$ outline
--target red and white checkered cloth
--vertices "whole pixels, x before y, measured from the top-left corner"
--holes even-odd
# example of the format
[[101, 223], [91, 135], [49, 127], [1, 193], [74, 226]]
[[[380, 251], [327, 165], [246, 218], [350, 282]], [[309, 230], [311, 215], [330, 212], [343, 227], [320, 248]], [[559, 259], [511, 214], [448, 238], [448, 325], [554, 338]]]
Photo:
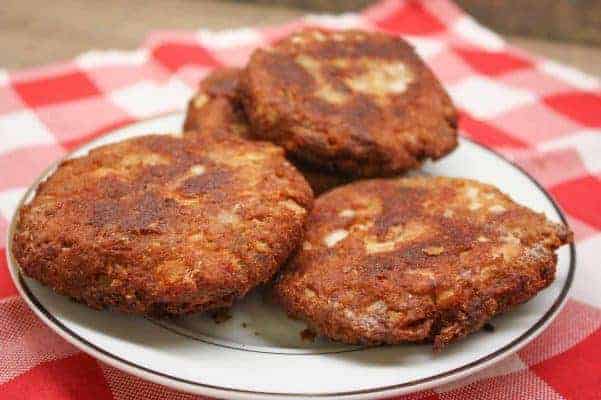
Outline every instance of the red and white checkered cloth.
[[139, 50], [131, 52], [106, 51], [85, 53], [73, 60], [44, 67], [9, 73], [0, 69], [0, 323], [0, 399], [190, 399], [197, 398], [144, 381], [109, 367], [82, 353], [50, 331], [27, 308], [10, 281], [5, 259], [7, 226], [22, 193], [45, 167], [78, 145], [117, 126], [173, 110], [182, 110], [200, 78], [213, 68], [222, 65], [243, 65], [255, 47], [267, 44], [300, 27], [310, 25], [338, 28], [379, 29], [408, 38], [448, 88], [461, 112], [460, 133], [481, 142], [517, 162], [542, 183], [564, 209], [575, 235], [578, 256], [577, 273], [570, 300], [554, 323], [543, 334], [518, 353], [469, 379], [409, 397], [435, 399], [525, 398], [536, 399], [601, 399], [601, 200], [601, 82], [567, 66], [531, 56], [506, 44], [499, 36], [476, 23], [448, 0], [410, 1], [384, 1], [359, 14], [335, 16], [310, 16], [283, 26], [264, 29], [241, 29], [222, 32], [200, 31], [153, 32]]

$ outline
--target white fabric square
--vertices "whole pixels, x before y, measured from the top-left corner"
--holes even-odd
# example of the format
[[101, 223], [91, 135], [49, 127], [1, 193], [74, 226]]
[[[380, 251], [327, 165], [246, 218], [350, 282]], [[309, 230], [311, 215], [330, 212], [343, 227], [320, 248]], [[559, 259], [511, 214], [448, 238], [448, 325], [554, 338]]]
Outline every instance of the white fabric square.
[[54, 143], [56, 139], [33, 112], [26, 110], [22, 110], [0, 116], [0, 136], [2, 140], [0, 143], [0, 153], [3, 153], [24, 147]]
[[309, 24], [329, 29], [339, 30], [356, 29], [366, 29], [367, 27], [364, 19], [359, 15], [355, 13], [345, 13], [340, 15], [318, 14], [311, 14], [305, 17], [304, 21]]
[[585, 302], [596, 307], [601, 307], [601, 296], [599, 292], [601, 285], [601, 275], [599, 272], [599, 266], [598, 257], [601, 246], [601, 235], [596, 235], [577, 244], [576, 250], [578, 257], [578, 270], [572, 288], [570, 295], [578, 300]]
[[472, 17], [464, 16], [457, 21], [452, 27], [452, 29], [455, 33], [473, 43], [483, 47], [489, 50], [502, 50], [505, 46], [505, 42], [500, 36], [478, 24]]
[[6, 70], [0, 69], [0, 86], [4, 86], [4, 85], [8, 84], [9, 80], [8, 74]]
[[76, 57], [75, 61], [77, 65], [84, 69], [87, 69], [99, 67], [119, 65], [141, 65], [148, 61], [148, 49], [141, 49], [134, 51], [120, 51], [116, 50], [104, 51], [90, 51], [82, 54]]
[[430, 39], [414, 36], [405, 35], [407, 36], [402, 37], [407, 40], [414, 47], [416, 51], [422, 58], [427, 59], [431, 58], [437, 55], [443, 49], [444, 45], [441, 40]]
[[523, 90], [509, 87], [491, 80], [476, 76], [472, 76], [456, 84], [448, 87], [454, 102], [461, 108], [466, 110], [475, 116], [481, 118], [489, 118], [501, 114], [519, 106], [536, 101], [536, 96], [530, 92]]
[[245, 28], [220, 31], [214, 31], [202, 29], [197, 32], [197, 40], [205, 47], [213, 49], [227, 49], [236, 47], [255, 46], [262, 43], [262, 37], [256, 29]]
[[151, 81], [143, 81], [136, 84], [111, 93], [110, 98], [112, 101], [131, 115], [138, 118], [143, 118], [165, 112], [179, 110], [183, 110], [193, 93], [191, 89], [180, 80], [174, 78], [161, 86]]
[[0, 192], [0, 215], [6, 219], [6, 220], [10, 221], [13, 215], [17, 205], [23, 195], [28, 188], [23, 187], [19, 187], [21, 188], [12, 189]]

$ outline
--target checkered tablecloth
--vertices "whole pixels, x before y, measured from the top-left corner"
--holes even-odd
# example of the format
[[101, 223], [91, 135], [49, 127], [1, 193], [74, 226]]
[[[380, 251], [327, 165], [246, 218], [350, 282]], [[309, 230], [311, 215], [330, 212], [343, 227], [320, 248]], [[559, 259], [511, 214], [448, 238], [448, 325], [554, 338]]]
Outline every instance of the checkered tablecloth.
[[550, 192], [565, 211], [575, 235], [578, 257], [576, 279], [568, 303], [556, 320], [542, 335], [516, 354], [467, 380], [411, 396], [415, 398], [442, 399], [520, 398], [539, 399], [601, 399], [601, 82], [572, 68], [544, 59], [536, 58], [506, 44], [501, 37], [482, 27], [448, 0], [408, 1], [383, 1], [360, 14], [334, 16], [309, 16], [282, 26], [263, 29], [246, 28], [223, 32], [199, 31], [160, 31], [151, 34], [137, 52], [91, 51], [69, 61], [28, 70], [9, 72], [0, 70], [0, 268], [0, 399], [191, 399], [196, 398], [139, 379], [96, 361], [60, 338], [35, 317], [20, 298], [10, 280], [5, 260], [7, 227], [21, 194], [45, 167], [80, 144], [118, 126], [174, 110], [183, 110], [198, 81], [213, 68], [224, 65], [243, 65], [255, 47], [265, 45], [303, 26], [312, 25], [334, 28], [378, 29], [407, 38], [442, 80], [461, 112], [460, 133], [488, 146], [520, 164]]

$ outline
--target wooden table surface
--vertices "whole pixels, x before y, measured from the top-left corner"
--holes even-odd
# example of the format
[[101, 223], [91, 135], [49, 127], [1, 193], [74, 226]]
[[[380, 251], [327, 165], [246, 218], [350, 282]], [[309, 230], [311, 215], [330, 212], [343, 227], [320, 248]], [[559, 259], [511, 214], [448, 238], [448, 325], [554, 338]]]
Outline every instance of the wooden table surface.
[[[90, 49], [135, 49], [150, 31], [158, 29], [221, 29], [255, 25], [260, 26], [282, 23], [306, 13], [306, 11], [278, 6], [213, 0], [172, 0], [168, 1], [148, 0], [106, 0], [102, 1], [84, 0], [54, 0], [50, 2], [38, 0], [0, 0], [0, 68], [15, 69], [35, 66], [69, 58]], [[576, 67], [597, 76], [601, 76], [601, 48], [514, 37], [508, 37], [509, 42], [537, 54], [543, 55]]]

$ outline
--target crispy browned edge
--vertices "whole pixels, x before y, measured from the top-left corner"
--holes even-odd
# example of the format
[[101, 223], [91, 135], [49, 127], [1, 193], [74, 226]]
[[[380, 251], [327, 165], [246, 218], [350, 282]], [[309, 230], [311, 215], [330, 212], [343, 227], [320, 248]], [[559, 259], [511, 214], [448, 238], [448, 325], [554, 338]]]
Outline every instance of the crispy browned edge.
[[[290, 155], [311, 165], [358, 177], [392, 176], [419, 167], [424, 159], [439, 159], [457, 147], [457, 113], [445, 90], [432, 72], [404, 40], [379, 33], [369, 33], [351, 30], [337, 33], [349, 36], [360, 35], [368, 38], [346, 50], [338, 43], [330, 40], [323, 42], [310, 42], [315, 48], [301, 49], [293, 41], [295, 37], [311, 35], [316, 30], [311, 29], [283, 40], [270, 49], [258, 49], [253, 53], [240, 81], [243, 104], [253, 128], [253, 134], [262, 139], [271, 141], [284, 147]], [[390, 97], [396, 105], [383, 108], [366, 95], [349, 92], [350, 100], [341, 105], [329, 104], [314, 96], [315, 80], [293, 59], [299, 54], [309, 54], [317, 59], [327, 59], [341, 56], [360, 57], [366, 56], [381, 59], [402, 59], [418, 76], [402, 96]], [[329, 81], [332, 86], [343, 88], [342, 81]], [[335, 33], [318, 30], [327, 37]], [[396, 117], [400, 113], [404, 114], [402, 118]]]
[[[312, 256], [301, 247], [278, 277], [273, 291], [275, 298], [287, 311], [291, 317], [303, 320], [315, 331], [329, 338], [346, 343], [371, 345], [410, 342], [433, 342], [435, 351], [480, 329], [494, 316], [504, 313], [529, 300], [554, 281], [557, 258], [554, 249], [573, 241], [573, 234], [565, 225], [548, 222], [544, 216], [514, 203], [514, 207], [504, 214], [485, 223], [474, 223], [463, 219], [450, 224], [441, 218], [436, 223], [441, 223], [452, 235], [448, 237], [434, 237], [422, 242], [371, 257], [352, 249], [324, 251]], [[528, 269], [520, 272], [517, 265], [510, 264], [512, 269], [490, 277], [490, 283], [481, 287], [468, 281], [461, 284], [449, 285], [462, 272], [455, 271], [452, 263], [438, 257], [438, 247], [460, 249], [483, 232], [490, 234], [499, 223], [524, 229], [523, 240], [543, 246], [540, 258], [523, 261]], [[332, 231], [340, 227], [331, 211], [347, 207], [360, 197], [379, 195], [390, 203], [382, 215], [377, 216], [375, 228], [385, 235], [390, 227], [407, 217], [416, 217], [417, 202], [427, 200], [428, 194], [419, 195], [413, 187], [402, 191], [408, 205], [396, 208], [394, 202], [402, 201], [391, 187], [395, 187], [392, 180], [358, 181], [334, 190], [318, 198], [308, 222], [306, 240], [311, 240], [313, 231], [324, 229]], [[387, 294], [393, 293], [400, 288], [415, 297], [407, 307], [409, 313], [403, 326], [386, 325], [381, 329], [368, 329], [344, 315], [346, 310], [357, 313], [363, 301], [376, 303]], [[333, 293], [343, 287], [346, 296], [355, 293], [342, 308], [332, 307], [328, 297], [323, 298], [312, 285], [322, 285]], [[402, 275], [406, 270], [419, 271], [425, 268], [441, 274], [436, 276], [438, 284], [433, 286], [427, 279], [407, 278]], [[474, 254], [475, 262], [487, 266], [496, 262], [483, 252]], [[448, 305], [442, 293], [450, 286], [457, 294]], [[386, 275], [387, 264], [392, 269], [396, 262], [403, 266], [396, 276]], [[449, 178], [408, 178], [416, 180], [429, 179], [434, 187]], [[473, 182], [480, 187], [493, 188], [503, 198], [511, 202], [510, 198], [491, 186]], [[501, 245], [500, 238], [495, 238], [486, 246]], [[359, 278], [351, 279], [353, 268], [359, 270]], [[306, 273], [315, 273], [307, 282], [303, 280]], [[472, 182], [457, 178], [454, 182]], [[327, 258], [337, 257], [333, 264]], [[444, 195], [438, 201], [445, 202]], [[362, 265], [350, 267], [357, 262]]]
[[[63, 161], [49, 178], [40, 184], [32, 201], [19, 209], [12, 250], [16, 260], [24, 273], [56, 291], [97, 309], [108, 308], [131, 313], [157, 315], [190, 313], [229, 306], [253, 287], [270, 279], [302, 238], [304, 217], [299, 219], [269, 209], [276, 200], [292, 199], [299, 207], [309, 210], [312, 204], [312, 192], [302, 177], [284, 158], [282, 150], [269, 144], [244, 141], [240, 139], [207, 136], [190, 141], [163, 135], [152, 135], [96, 148], [86, 156]], [[265, 180], [255, 188], [260, 194], [245, 213], [245, 217], [272, 219], [267, 229], [259, 229], [250, 223], [248, 230], [220, 234], [212, 221], [216, 218], [222, 204], [230, 204], [241, 196], [236, 190], [240, 175], [248, 180], [249, 173]], [[207, 154], [219, 154], [221, 148], [242, 155], [257, 151], [269, 158], [263, 170], [251, 171], [246, 167], [242, 172], [207, 159]], [[109, 174], [101, 179], [91, 175], [100, 168], [118, 168], [118, 161], [130, 155], [142, 154], [148, 151], [170, 160], [167, 165], [139, 165], [123, 170], [125, 177]], [[205, 163], [209, 169], [203, 175], [186, 178], [174, 191], [176, 198], [200, 200], [212, 218], [171, 200], [161, 191], [196, 163]], [[179, 278], [180, 266], [200, 259], [204, 261], [203, 270], [191, 281]], [[195, 245], [177, 240], [176, 230], [187, 237], [200, 231], [198, 224], [211, 235], [210, 242], [202, 241]], [[213, 250], [202, 253], [204, 246], [238, 251], [231, 260]], [[247, 267], [244, 271], [232, 269], [229, 262], [237, 262]], [[252, 247], [261, 241], [268, 245], [268, 251]], [[177, 260], [170, 268], [161, 268], [160, 264]], [[48, 195], [56, 196], [44, 205]]]

